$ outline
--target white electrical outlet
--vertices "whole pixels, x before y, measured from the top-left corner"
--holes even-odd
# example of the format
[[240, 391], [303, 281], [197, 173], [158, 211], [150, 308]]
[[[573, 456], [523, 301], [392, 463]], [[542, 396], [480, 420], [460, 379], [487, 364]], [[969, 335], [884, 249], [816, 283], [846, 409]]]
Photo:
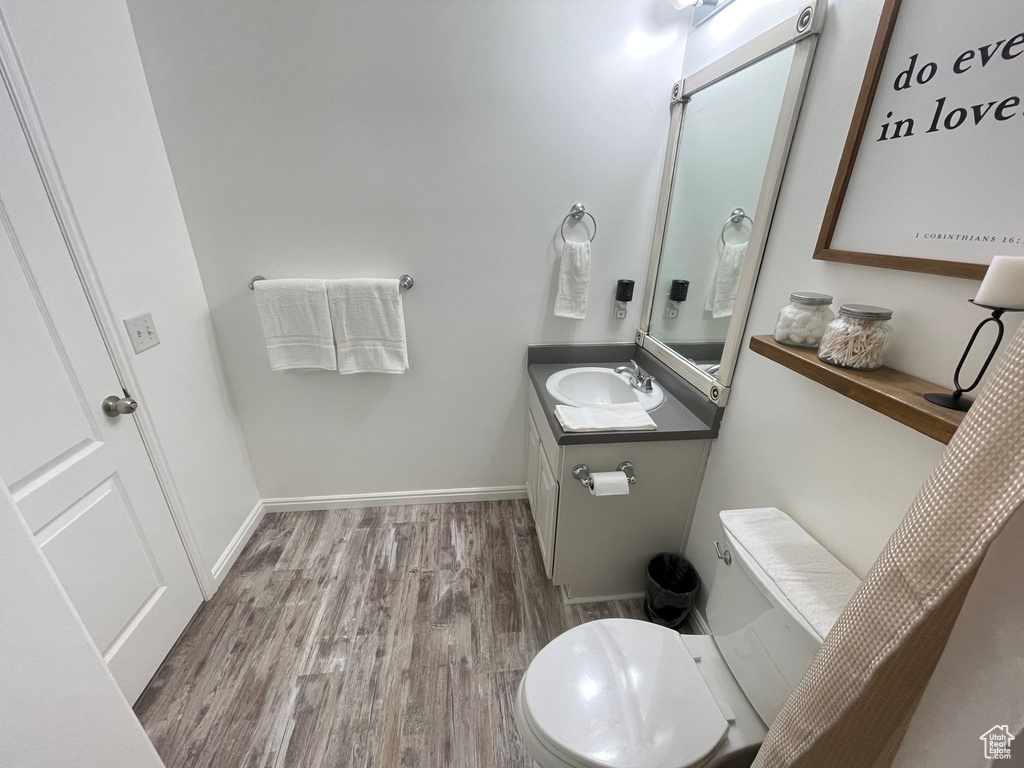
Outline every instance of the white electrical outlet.
[[124, 324], [131, 340], [134, 351], [138, 354], [160, 343], [151, 314], [147, 312], [123, 320]]
[[678, 317], [679, 309], [671, 303], [666, 306], [664, 313], [664, 317], [668, 319], [674, 319]]

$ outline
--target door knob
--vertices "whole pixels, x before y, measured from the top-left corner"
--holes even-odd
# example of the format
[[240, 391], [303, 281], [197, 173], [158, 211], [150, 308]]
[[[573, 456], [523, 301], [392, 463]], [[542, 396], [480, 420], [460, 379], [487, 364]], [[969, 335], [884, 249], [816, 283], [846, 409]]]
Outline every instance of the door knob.
[[110, 417], [116, 417], [120, 415], [133, 413], [138, 407], [138, 402], [130, 396], [122, 397], [116, 395], [112, 395], [105, 398], [102, 403], [103, 412]]

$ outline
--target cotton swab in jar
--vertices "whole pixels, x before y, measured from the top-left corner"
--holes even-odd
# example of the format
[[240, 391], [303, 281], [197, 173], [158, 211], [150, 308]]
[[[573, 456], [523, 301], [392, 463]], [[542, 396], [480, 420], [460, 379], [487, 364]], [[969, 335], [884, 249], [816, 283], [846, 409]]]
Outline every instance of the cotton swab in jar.
[[818, 352], [819, 358], [825, 362], [838, 366], [864, 370], [873, 370], [882, 367], [886, 349], [891, 336], [891, 328], [887, 322], [892, 316], [892, 310], [866, 305], [844, 305], [840, 308], [839, 317], [828, 326], [821, 341]]

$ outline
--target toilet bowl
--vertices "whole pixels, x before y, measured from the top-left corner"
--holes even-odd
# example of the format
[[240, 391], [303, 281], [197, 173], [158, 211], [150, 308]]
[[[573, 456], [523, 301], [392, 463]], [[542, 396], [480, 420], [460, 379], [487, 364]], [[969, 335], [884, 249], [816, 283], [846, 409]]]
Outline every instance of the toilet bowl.
[[515, 703], [515, 719], [526, 750], [542, 768], [716, 768], [749, 765], [775, 716], [859, 582], [857, 578], [779, 509], [724, 511], [720, 516], [728, 556], [717, 561], [713, 591], [707, 609], [713, 635], [684, 635], [651, 623], [626, 619], [606, 619], [583, 624], [558, 636], [534, 657], [520, 684]]
[[537, 655], [523, 679], [514, 705], [517, 725], [529, 753], [542, 768], [609, 766], [647, 768], [721, 765], [721, 760], [746, 752], [752, 758], [767, 729], [736, 684], [709, 636], [686, 636], [651, 623], [626, 619], [607, 619], [588, 623], [562, 634]]

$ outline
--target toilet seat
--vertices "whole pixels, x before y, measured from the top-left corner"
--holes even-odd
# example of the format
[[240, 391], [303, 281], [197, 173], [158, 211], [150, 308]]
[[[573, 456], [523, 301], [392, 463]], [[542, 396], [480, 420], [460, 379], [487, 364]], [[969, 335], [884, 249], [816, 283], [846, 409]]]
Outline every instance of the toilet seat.
[[558, 636], [535, 657], [521, 683], [518, 702], [523, 720], [537, 740], [563, 764], [575, 768], [689, 768], [705, 762], [722, 742], [729, 725], [697, 666], [677, 632], [653, 624], [625, 619], [606, 619], [582, 625]]

